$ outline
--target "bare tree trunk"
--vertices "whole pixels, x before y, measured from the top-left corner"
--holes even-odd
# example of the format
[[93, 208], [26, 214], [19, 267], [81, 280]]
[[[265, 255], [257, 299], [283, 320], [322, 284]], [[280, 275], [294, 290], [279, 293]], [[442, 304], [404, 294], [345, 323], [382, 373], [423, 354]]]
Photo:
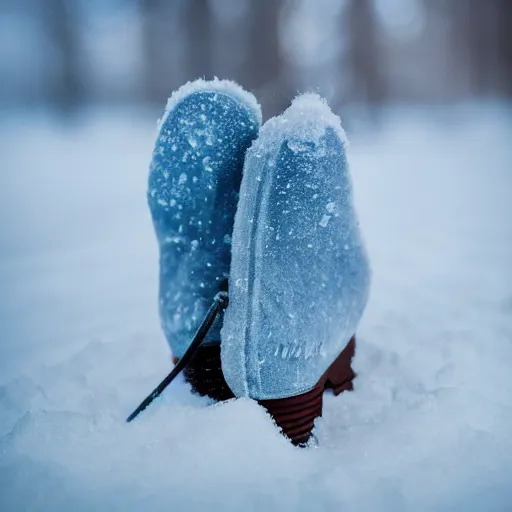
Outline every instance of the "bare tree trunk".
[[290, 76], [287, 72], [287, 65], [282, 55], [280, 40], [280, 15], [283, 2], [278, 0], [251, 0], [248, 34], [248, 51], [242, 74], [244, 85], [254, 90], [263, 106], [266, 117], [273, 116], [280, 113], [290, 104], [291, 96]]
[[185, 79], [182, 63], [182, 33], [180, 25], [181, 11], [183, 7], [183, 0], [139, 0], [139, 8], [142, 26], [143, 64], [143, 95], [147, 101], [160, 106], [176, 87], [180, 85]]
[[461, 4], [467, 9], [467, 26], [465, 36], [470, 55], [471, 63], [471, 81], [473, 93], [479, 97], [487, 95], [492, 90], [492, 78], [495, 59], [493, 40], [495, 33], [495, 29], [492, 18], [493, 0], [486, 0], [485, 2], [470, 0]]
[[480, 97], [498, 93], [511, 94], [511, 56], [512, 38], [510, 29], [512, 6], [508, 0], [487, 0], [483, 2], [476, 0], [460, 0], [450, 3], [450, 14], [454, 59], [464, 62], [467, 69], [469, 90], [472, 96]]
[[507, 98], [512, 98], [512, 2], [509, 0], [497, 0], [496, 13], [498, 22], [496, 27], [497, 33], [497, 43], [498, 47], [497, 64], [499, 66], [498, 83], [498, 91]]
[[212, 64], [213, 58], [213, 24], [211, 8], [208, 0], [187, 0], [184, 15], [184, 23], [186, 31], [186, 62], [187, 78], [192, 79], [203, 77], [209, 79], [213, 78], [213, 68]]
[[345, 18], [343, 22], [343, 29], [349, 33], [348, 44], [348, 62], [352, 78], [352, 87], [349, 93], [350, 99], [362, 102], [369, 106], [373, 106], [381, 104], [385, 98], [386, 94], [380, 56], [378, 26], [373, 7], [373, 0], [350, 0], [346, 8]]
[[57, 71], [50, 92], [50, 103], [66, 112], [71, 112], [81, 105], [85, 98], [84, 84], [82, 78], [82, 54], [79, 43], [76, 4], [68, 0], [46, 0], [44, 15], [50, 38], [54, 47], [57, 58]]

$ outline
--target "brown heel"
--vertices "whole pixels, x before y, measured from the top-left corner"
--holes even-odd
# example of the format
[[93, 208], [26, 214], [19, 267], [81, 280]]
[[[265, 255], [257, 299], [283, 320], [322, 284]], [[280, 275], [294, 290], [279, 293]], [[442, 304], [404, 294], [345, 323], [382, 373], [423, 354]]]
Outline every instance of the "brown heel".
[[353, 390], [353, 380], [356, 376], [356, 375], [351, 366], [352, 359], [355, 353], [355, 336], [353, 336], [345, 348], [338, 357], [328, 369], [324, 376], [325, 381], [324, 388], [327, 389], [331, 389], [336, 396], [342, 393], [340, 392]]
[[[235, 397], [226, 382], [221, 367], [220, 342], [218, 343], [201, 345], [188, 366], [183, 371], [185, 379], [191, 386], [193, 392], [202, 396], [207, 396], [217, 401], [224, 401]], [[173, 358], [175, 365], [180, 360], [177, 358]]]
[[352, 381], [356, 375], [351, 367], [351, 362], [355, 352], [355, 335], [321, 378], [313, 389], [301, 395], [271, 400], [258, 400], [259, 404], [265, 407], [283, 433], [295, 445], [304, 446], [310, 438], [315, 419], [322, 415], [323, 393], [325, 389], [332, 389], [335, 395], [339, 395], [341, 392], [353, 389]]

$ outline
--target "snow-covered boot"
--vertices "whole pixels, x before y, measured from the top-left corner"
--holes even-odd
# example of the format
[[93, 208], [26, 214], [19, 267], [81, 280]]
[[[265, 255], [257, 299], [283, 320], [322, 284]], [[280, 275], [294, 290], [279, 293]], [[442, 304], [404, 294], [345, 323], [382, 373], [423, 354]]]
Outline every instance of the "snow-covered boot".
[[346, 156], [346, 139], [340, 120], [318, 95], [306, 94], [296, 98], [284, 114], [270, 120], [261, 128], [259, 137], [247, 152], [232, 240], [232, 256], [229, 283], [230, 302], [225, 314], [221, 350], [222, 368], [228, 385], [237, 397], [247, 396], [258, 401], [267, 409], [283, 432], [296, 444], [303, 444], [309, 439], [316, 417], [321, 415], [323, 389], [332, 388], [336, 394], [351, 388], [354, 375], [350, 364], [355, 348], [354, 334], [367, 302], [370, 279], [369, 266], [353, 204], [352, 189]]
[[[261, 110], [254, 97], [235, 83], [223, 80], [198, 80], [182, 86], [169, 99], [159, 130], [150, 166], [148, 201], [160, 249], [159, 311], [162, 327], [176, 361], [183, 357], [198, 327], [217, 293], [222, 290], [226, 291], [231, 253], [231, 238], [241, 179], [245, 152], [257, 135], [261, 122]], [[185, 370], [185, 377], [196, 391], [220, 399], [233, 396], [225, 383], [220, 367], [220, 331], [223, 318], [220, 314], [195, 356]]]

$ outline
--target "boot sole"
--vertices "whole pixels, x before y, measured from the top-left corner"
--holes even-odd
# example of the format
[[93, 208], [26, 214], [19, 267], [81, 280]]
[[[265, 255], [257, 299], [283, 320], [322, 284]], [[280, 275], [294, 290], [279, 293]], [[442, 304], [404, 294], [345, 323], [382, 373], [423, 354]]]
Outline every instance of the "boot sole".
[[355, 352], [355, 336], [353, 336], [345, 348], [322, 376], [316, 385], [309, 391], [300, 395], [277, 399], [265, 400], [257, 400], [267, 410], [283, 433], [295, 445], [305, 445], [310, 439], [315, 419], [322, 415], [323, 399], [324, 390], [331, 389], [336, 396], [345, 391], [353, 390], [353, 379], [357, 376], [350, 365]]
[[[277, 399], [258, 400], [257, 402], [266, 409], [282, 432], [294, 445], [303, 446], [309, 441], [314, 425], [315, 418], [322, 416], [323, 398], [324, 390], [332, 390], [335, 397], [345, 391], [353, 391], [353, 381], [356, 375], [351, 366], [352, 359], [355, 353], [356, 340], [354, 335], [344, 349], [311, 390], [299, 395]], [[193, 392], [202, 396], [207, 396], [217, 401], [225, 401], [235, 397], [225, 380], [221, 367], [220, 343], [200, 345], [189, 365], [184, 370], [185, 379], [191, 386]], [[172, 362], [177, 363], [179, 359], [174, 357]]]

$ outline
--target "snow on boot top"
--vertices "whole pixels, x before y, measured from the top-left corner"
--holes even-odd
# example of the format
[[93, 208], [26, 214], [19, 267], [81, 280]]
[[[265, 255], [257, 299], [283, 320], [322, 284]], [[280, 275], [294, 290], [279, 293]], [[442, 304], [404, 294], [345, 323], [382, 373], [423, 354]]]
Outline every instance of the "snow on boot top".
[[346, 154], [346, 138], [339, 119], [318, 95], [307, 94], [297, 97], [286, 111], [263, 125], [258, 138], [247, 152], [233, 234], [230, 279], [230, 304], [225, 314], [221, 349], [222, 367], [227, 383], [236, 396], [247, 396], [260, 400], [273, 400], [300, 395], [314, 388], [351, 339], [365, 307], [369, 290], [369, 266], [355, 214]]
[[[187, 349], [197, 329], [217, 292], [226, 290], [231, 254], [231, 238], [245, 152], [257, 135], [261, 121], [261, 109], [252, 95], [233, 82], [216, 79], [212, 81], [199, 80], [186, 84], [173, 94], [168, 101], [165, 113], [161, 121], [150, 167], [148, 194], [148, 201], [160, 249], [160, 276], [159, 305], [161, 324], [174, 356], [181, 358]], [[208, 333], [205, 343], [220, 343], [221, 314]]]

